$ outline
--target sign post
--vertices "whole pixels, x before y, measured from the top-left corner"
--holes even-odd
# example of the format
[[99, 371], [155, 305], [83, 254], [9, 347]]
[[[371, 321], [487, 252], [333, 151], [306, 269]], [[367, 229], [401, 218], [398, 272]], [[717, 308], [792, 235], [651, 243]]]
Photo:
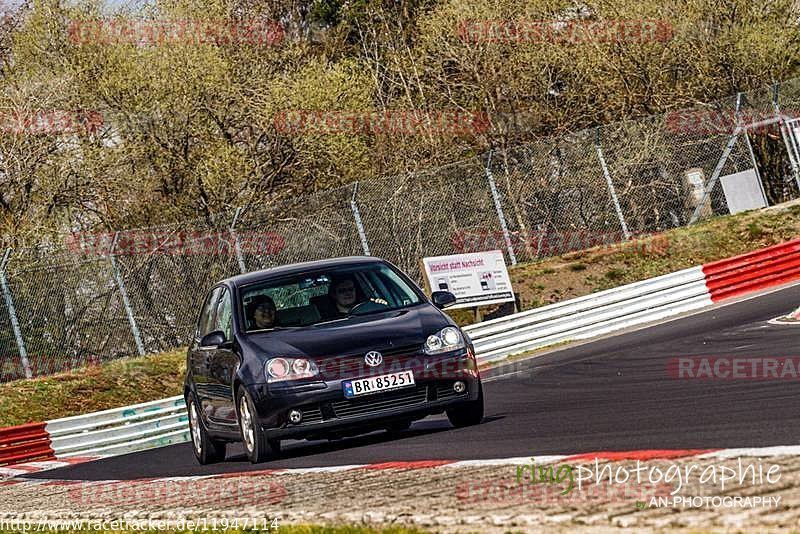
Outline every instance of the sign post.
[[[423, 258], [422, 263], [427, 286], [433, 291], [448, 291], [456, 295], [456, 302], [451, 308], [464, 308], [509, 302], [516, 302], [502, 251], [494, 250], [473, 253]], [[480, 318], [480, 313], [476, 310], [476, 318]]]

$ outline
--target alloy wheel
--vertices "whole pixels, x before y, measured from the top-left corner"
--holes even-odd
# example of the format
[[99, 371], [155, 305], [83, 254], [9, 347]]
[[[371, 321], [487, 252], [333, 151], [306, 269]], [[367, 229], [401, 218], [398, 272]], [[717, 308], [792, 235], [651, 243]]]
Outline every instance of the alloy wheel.
[[198, 455], [202, 454], [202, 444], [199, 419], [195, 403], [192, 399], [190, 402], [189, 414], [191, 434], [193, 444]]
[[254, 449], [255, 435], [251, 413], [249, 408], [249, 404], [245, 395], [242, 395], [240, 399], [240, 422], [244, 443], [248, 451], [252, 452]]

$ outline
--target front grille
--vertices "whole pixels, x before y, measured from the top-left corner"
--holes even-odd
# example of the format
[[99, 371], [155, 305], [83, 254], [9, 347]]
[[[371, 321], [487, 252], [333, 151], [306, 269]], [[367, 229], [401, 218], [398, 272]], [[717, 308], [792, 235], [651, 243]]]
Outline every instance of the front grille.
[[323, 417], [322, 412], [319, 406], [308, 406], [300, 409], [303, 415], [303, 418], [300, 424], [312, 424], [319, 423], [323, 422]]
[[465, 397], [468, 395], [468, 391], [466, 390], [462, 393], [457, 393], [453, 390], [452, 383], [445, 384], [438, 384], [436, 387], [436, 400], [448, 400], [446, 399]]
[[417, 388], [396, 391], [372, 395], [362, 398], [333, 402], [332, 404], [335, 415], [340, 418], [353, 417], [368, 414], [373, 414], [388, 410], [404, 407], [408, 407], [425, 404], [428, 398], [426, 386], [418, 386]]

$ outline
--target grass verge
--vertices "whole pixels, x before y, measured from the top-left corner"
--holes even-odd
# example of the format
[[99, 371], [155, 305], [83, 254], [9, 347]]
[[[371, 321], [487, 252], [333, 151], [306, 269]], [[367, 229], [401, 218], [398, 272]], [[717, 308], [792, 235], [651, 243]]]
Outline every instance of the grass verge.
[[12, 426], [36, 421], [43, 421], [128, 405], [181, 394], [186, 366], [185, 348], [173, 351], [134, 358], [127, 358], [82, 368], [70, 372], [28, 380], [21, 380], [0, 384], [0, 427]]

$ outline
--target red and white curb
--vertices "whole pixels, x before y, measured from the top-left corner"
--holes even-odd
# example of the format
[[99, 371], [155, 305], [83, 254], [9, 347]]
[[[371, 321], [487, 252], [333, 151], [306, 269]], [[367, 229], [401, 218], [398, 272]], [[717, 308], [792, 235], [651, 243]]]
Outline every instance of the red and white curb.
[[[775, 457], [800, 455], [800, 445], [719, 449], [651, 449], [627, 451], [604, 451], [565, 455], [538, 455], [493, 459], [465, 460], [438, 460], [404, 461], [305, 468], [268, 469], [221, 474], [137, 479], [124, 481], [113, 480], [90, 481], [94, 484], [119, 483], [148, 483], [196, 480], [307, 474], [312, 473], [334, 473], [348, 471], [363, 471], [400, 470], [483, 467], [513, 465], [592, 462], [596, 460], [605, 462], [682, 460], [692, 458], [703, 460], [717, 459], [722, 460], [750, 457]], [[21, 484], [71, 485], [89, 482], [78, 480], [56, 480], [17, 478], [26, 475], [63, 466], [78, 463], [77, 459], [71, 459], [70, 463], [64, 462], [36, 462], [14, 466], [14, 478], [0, 482], [0, 485]]]
[[92, 457], [78, 457], [60, 460], [52, 460], [29, 462], [6, 467], [0, 467], [0, 484], [14, 478], [40, 472], [69, 466], [100, 459], [102, 458], [94, 456]]

